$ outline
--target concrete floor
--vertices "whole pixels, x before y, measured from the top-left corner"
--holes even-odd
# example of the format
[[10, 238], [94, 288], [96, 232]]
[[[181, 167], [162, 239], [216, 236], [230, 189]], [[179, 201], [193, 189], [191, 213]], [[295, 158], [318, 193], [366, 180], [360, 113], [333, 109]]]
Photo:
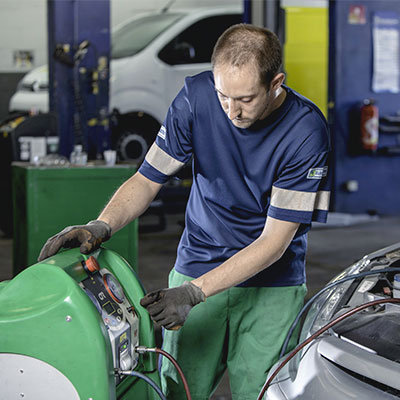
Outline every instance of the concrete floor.
[[[356, 216], [345, 216], [338, 214], [333, 214], [329, 217], [328, 226], [316, 225], [309, 234], [309, 243], [307, 263], [308, 298], [322, 287], [333, 277], [343, 269], [366, 254], [381, 248], [400, 241], [400, 216], [392, 217], [373, 218]], [[146, 290], [149, 291], [166, 286], [169, 271], [174, 262], [177, 246], [182, 229], [183, 215], [172, 215], [167, 217], [167, 227], [163, 232], [141, 234], [139, 238], [139, 276]], [[9, 279], [11, 275], [12, 265], [12, 240], [2, 236], [0, 231], [0, 280]], [[212, 400], [226, 400], [231, 399], [228, 379], [226, 374], [212, 397]], [[159, 327], [156, 327], [157, 341], [160, 341]], [[141, 223], [150, 222], [145, 217]]]

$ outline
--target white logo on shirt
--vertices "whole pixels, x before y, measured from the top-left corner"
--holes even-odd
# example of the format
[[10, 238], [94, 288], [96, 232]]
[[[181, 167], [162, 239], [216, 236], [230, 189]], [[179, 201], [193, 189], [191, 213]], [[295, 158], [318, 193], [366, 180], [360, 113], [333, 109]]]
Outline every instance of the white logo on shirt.
[[158, 135], [161, 139], [165, 140], [166, 136], [166, 128], [162, 125], [158, 133]]
[[328, 167], [326, 166], [318, 168], [311, 168], [308, 173], [307, 178], [308, 179], [321, 179], [327, 175]]

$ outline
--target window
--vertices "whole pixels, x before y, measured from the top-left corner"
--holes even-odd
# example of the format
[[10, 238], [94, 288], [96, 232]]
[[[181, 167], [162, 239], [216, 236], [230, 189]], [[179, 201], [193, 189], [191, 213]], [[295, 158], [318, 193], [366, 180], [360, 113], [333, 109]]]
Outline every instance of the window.
[[136, 54], [142, 50], [159, 35], [177, 21], [184, 16], [184, 14], [176, 13], [160, 14], [148, 16], [134, 20], [118, 29], [112, 34], [112, 44], [111, 49], [112, 59], [115, 59], [132, 56]]
[[166, 63], [170, 65], [204, 63], [210, 62], [213, 49], [218, 37], [231, 25], [242, 22], [242, 14], [233, 14], [231, 15], [223, 15], [206, 18], [195, 23], [181, 33], [163, 48], [159, 54], [159, 58]]

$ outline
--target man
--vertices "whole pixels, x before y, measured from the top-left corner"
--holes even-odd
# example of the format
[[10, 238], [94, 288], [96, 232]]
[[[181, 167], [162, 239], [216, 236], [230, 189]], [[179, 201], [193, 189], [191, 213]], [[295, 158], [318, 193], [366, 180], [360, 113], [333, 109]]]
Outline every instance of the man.
[[[277, 37], [270, 31], [241, 23], [230, 28], [218, 40], [212, 56], [213, 70], [186, 79], [185, 85], [172, 104], [155, 141], [138, 172], [120, 187], [97, 220], [83, 226], [70, 227], [49, 240], [42, 251], [40, 259], [53, 254], [61, 247], [81, 246], [81, 251], [91, 251], [128, 223], [142, 214], [165, 182], [193, 157], [193, 183], [187, 207], [184, 232], [178, 247], [176, 264], [170, 274], [169, 288], [147, 294], [141, 301], [154, 320], [165, 327], [163, 348], [177, 358], [188, 379], [193, 399], [208, 399], [228, 367], [233, 399], [255, 399], [270, 367], [276, 360], [288, 329], [302, 305], [305, 294], [305, 266], [306, 236], [312, 220], [326, 222], [329, 198], [327, 165], [330, 143], [326, 121], [316, 106], [283, 84], [284, 75], [281, 71], [281, 48]], [[185, 398], [178, 375], [165, 361], [161, 368], [163, 390], [172, 399]]]

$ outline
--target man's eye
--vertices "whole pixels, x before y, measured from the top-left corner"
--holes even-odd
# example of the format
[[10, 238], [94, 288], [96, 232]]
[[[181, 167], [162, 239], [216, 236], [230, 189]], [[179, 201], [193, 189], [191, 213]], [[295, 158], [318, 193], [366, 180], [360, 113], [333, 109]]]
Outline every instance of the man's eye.
[[245, 103], [249, 103], [254, 99], [250, 98], [243, 98], [245, 99], [241, 99], [241, 102]]

